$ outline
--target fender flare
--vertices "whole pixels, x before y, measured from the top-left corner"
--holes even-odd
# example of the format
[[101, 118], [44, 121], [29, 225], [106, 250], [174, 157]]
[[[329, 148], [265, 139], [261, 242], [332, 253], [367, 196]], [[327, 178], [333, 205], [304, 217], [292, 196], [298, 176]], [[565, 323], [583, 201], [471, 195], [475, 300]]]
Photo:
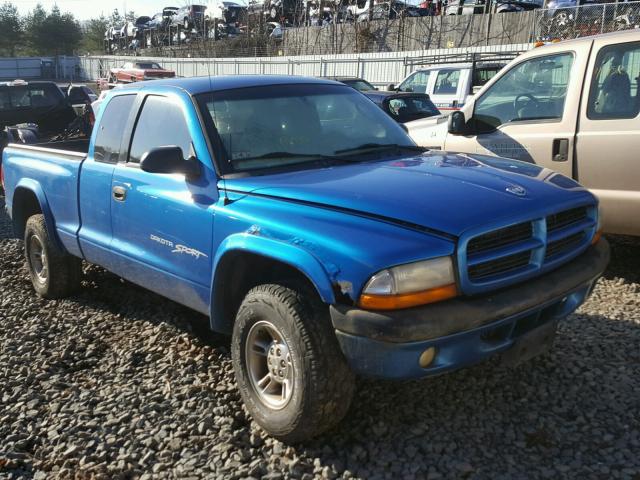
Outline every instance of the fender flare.
[[19, 181], [14, 190], [13, 195], [11, 209], [12, 207], [12, 221], [15, 222], [16, 216], [16, 208], [17, 206], [15, 200], [17, 193], [22, 190], [30, 192], [35, 195], [43, 215], [45, 219], [45, 223], [49, 233], [50, 237], [56, 245], [61, 251], [66, 251], [58, 237], [54, 219], [50, 206], [44, 191], [40, 183], [32, 179], [24, 178]]
[[225, 319], [221, 318], [221, 306], [215, 306], [216, 278], [221, 263], [228, 254], [243, 252], [249, 253], [272, 259], [291, 266], [307, 277], [318, 293], [323, 302], [330, 304], [335, 304], [335, 297], [329, 274], [319, 260], [311, 253], [297, 246], [278, 240], [245, 233], [238, 233], [227, 237], [220, 245], [215, 256], [212, 269], [213, 273], [211, 284], [212, 286], [210, 312], [211, 327], [216, 331], [224, 331]]

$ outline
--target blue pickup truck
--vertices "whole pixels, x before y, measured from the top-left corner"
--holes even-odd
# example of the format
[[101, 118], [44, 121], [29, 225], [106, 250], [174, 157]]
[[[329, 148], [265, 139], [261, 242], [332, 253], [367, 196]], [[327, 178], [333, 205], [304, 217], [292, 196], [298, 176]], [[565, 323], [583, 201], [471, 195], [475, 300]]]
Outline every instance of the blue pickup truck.
[[426, 151], [415, 145], [402, 128], [360, 92], [333, 81], [298, 77], [246, 76], [163, 80], [138, 83], [112, 92], [100, 109], [91, 140], [33, 146], [11, 145], [4, 152], [6, 204], [16, 236], [24, 239], [27, 264], [35, 291], [44, 298], [63, 298], [81, 286], [81, 260], [99, 265], [130, 281], [209, 316], [211, 329], [232, 335], [231, 350], [238, 386], [249, 413], [267, 432], [286, 441], [302, 440], [332, 427], [346, 415], [354, 389], [354, 374], [399, 379], [441, 374], [498, 355], [512, 363], [545, 351], [554, 339], [557, 323], [584, 302], [609, 260], [609, 246], [600, 236], [597, 199], [573, 180], [535, 165], [500, 158]]

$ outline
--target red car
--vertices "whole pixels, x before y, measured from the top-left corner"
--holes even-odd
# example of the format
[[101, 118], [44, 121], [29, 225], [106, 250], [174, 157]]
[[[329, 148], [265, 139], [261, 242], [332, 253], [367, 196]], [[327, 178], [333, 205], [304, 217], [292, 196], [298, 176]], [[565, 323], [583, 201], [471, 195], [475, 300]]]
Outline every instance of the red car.
[[109, 83], [130, 83], [139, 81], [159, 79], [162, 78], [174, 78], [176, 75], [174, 71], [163, 69], [158, 63], [152, 62], [128, 62], [119, 68], [110, 69]]

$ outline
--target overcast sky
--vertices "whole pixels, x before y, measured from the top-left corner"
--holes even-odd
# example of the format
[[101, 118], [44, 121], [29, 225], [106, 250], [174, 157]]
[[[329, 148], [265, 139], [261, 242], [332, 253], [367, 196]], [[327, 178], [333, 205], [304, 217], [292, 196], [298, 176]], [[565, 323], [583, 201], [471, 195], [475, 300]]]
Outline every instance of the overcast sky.
[[[152, 15], [160, 11], [166, 6], [180, 6], [192, 3], [187, 0], [9, 0], [24, 14], [35, 7], [37, 3], [41, 3], [48, 11], [56, 3], [63, 12], [71, 12], [80, 20], [85, 20], [91, 18], [98, 17], [101, 13], [107, 16], [116, 8], [121, 12], [126, 8], [127, 11], [133, 10], [139, 15]], [[203, 0], [202, 4], [208, 3]]]

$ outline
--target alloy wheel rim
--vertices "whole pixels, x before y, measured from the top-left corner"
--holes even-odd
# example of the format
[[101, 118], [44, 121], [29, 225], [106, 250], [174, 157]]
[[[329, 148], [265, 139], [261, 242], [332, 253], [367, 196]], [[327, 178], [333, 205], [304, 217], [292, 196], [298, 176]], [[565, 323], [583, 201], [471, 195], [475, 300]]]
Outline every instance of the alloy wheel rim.
[[40, 282], [46, 282], [48, 275], [48, 259], [42, 242], [37, 235], [33, 235], [29, 240], [29, 259], [32, 270]]
[[289, 402], [293, 394], [295, 374], [289, 348], [283, 336], [272, 323], [265, 321], [260, 321], [252, 326], [247, 336], [245, 347], [245, 360], [251, 385], [261, 402], [270, 408], [278, 410], [284, 408]]

